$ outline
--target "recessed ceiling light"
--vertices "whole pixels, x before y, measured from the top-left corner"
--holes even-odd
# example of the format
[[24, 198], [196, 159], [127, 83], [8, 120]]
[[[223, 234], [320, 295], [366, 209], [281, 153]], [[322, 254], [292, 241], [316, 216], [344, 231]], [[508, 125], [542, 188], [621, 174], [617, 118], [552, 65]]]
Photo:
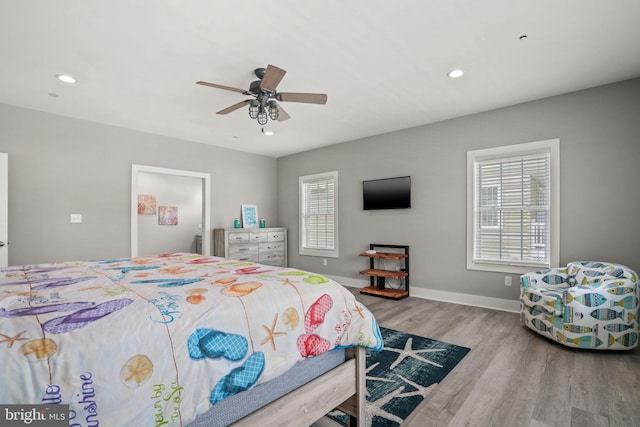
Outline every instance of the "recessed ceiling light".
[[56, 78], [66, 83], [76, 83], [76, 79], [73, 77], [69, 75], [63, 74], [58, 74], [57, 73]]
[[462, 70], [458, 69], [453, 69], [455, 70], [451, 70], [447, 75], [451, 78], [457, 78], [461, 77], [464, 73]]

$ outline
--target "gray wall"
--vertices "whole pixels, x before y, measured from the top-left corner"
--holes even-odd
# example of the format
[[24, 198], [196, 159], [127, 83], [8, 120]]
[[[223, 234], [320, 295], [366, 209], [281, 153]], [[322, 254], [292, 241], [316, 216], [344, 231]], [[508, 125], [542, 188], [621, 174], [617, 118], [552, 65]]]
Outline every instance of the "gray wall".
[[[9, 265], [65, 260], [118, 257], [130, 254], [130, 209], [131, 163], [211, 173], [211, 227], [230, 227], [242, 203], [256, 204], [267, 224], [289, 227], [289, 265], [331, 275], [363, 279], [357, 272], [366, 267], [366, 260], [356, 255], [373, 242], [411, 245], [411, 284], [415, 287], [517, 300], [518, 294], [517, 280], [511, 288], [504, 287], [504, 274], [465, 270], [466, 218], [466, 152], [470, 150], [554, 138], [561, 140], [561, 264], [574, 259], [608, 260], [626, 264], [640, 272], [640, 196], [640, 79], [628, 81], [384, 135], [363, 139], [278, 159], [263, 157], [0, 104], [0, 151], [9, 153]], [[298, 176], [333, 170], [339, 170], [340, 259], [329, 258], [326, 268], [319, 257], [298, 256]], [[411, 174], [413, 187], [413, 208], [405, 211], [362, 211], [361, 180]], [[69, 224], [70, 213], [83, 213], [83, 224]]]
[[[234, 218], [239, 217], [242, 203], [256, 204], [268, 224], [277, 224], [276, 186], [276, 159], [124, 129], [0, 104], [0, 152], [9, 153], [9, 265], [66, 260], [81, 260], [128, 256], [130, 252], [131, 163], [206, 173], [211, 173], [211, 224], [212, 228], [232, 226]], [[70, 213], [82, 213], [82, 224], [70, 224]]]
[[[504, 287], [504, 274], [466, 270], [466, 152], [470, 150], [556, 138], [560, 139], [561, 167], [561, 265], [573, 260], [601, 260], [626, 264], [640, 273], [640, 78], [628, 81], [527, 103], [429, 125], [353, 141], [278, 159], [277, 177], [279, 224], [289, 228], [289, 260], [291, 266], [336, 276], [362, 279], [358, 272], [367, 266], [367, 260], [357, 255], [372, 243], [407, 244], [411, 251], [411, 286], [436, 290], [515, 300], [519, 293], [517, 274], [512, 287]], [[328, 259], [328, 265], [323, 267], [322, 258], [298, 255], [298, 176], [333, 170], [339, 170], [339, 259]], [[412, 209], [397, 211], [362, 211], [362, 180], [412, 175]]]

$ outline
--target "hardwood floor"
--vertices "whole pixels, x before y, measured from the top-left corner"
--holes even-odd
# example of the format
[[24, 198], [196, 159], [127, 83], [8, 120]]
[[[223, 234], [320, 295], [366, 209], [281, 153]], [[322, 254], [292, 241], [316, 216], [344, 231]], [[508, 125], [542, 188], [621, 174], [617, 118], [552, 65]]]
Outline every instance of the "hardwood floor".
[[640, 427], [640, 347], [630, 351], [596, 351], [572, 349], [550, 341], [521, 325], [518, 314], [428, 300], [411, 297], [398, 301], [360, 294], [356, 288], [351, 288], [352, 293], [373, 312], [382, 326], [471, 348], [463, 360], [406, 420], [403, 426], [426, 427], [490, 426], [537, 427], [588, 427], [592, 426], [627, 427]]

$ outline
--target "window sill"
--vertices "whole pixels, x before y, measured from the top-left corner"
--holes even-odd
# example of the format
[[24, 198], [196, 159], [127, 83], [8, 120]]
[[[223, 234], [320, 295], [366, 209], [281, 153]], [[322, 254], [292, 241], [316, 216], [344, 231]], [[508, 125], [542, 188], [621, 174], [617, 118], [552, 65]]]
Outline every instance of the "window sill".
[[339, 255], [337, 250], [326, 250], [302, 249], [299, 251], [299, 255], [304, 256], [310, 256], [328, 258], [339, 258]]
[[524, 274], [535, 271], [543, 270], [549, 268], [548, 266], [544, 265], [520, 265], [498, 264], [483, 263], [467, 262], [467, 269], [469, 270], [482, 271], [504, 273], [513, 274]]

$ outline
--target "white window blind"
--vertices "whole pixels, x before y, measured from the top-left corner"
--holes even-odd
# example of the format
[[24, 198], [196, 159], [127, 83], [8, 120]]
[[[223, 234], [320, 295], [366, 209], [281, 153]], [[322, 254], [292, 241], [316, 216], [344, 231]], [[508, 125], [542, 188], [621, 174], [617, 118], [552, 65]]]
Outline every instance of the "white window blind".
[[300, 177], [300, 221], [301, 227], [300, 240], [300, 253], [306, 255], [313, 255], [337, 257], [337, 172], [326, 173]]
[[[529, 150], [508, 150], [500, 155], [474, 155], [471, 161], [472, 188], [473, 197], [469, 199], [473, 204], [469, 213], [472, 237], [470, 250], [471, 264], [477, 267], [482, 265], [526, 267], [550, 267], [557, 256], [557, 246], [553, 227], [557, 227], [557, 221], [553, 220], [555, 214], [559, 217], [559, 209], [551, 202], [557, 197], [553, 194], [552, 175], [552, 150], [548, 148]], [[510, 271], [498, 268], [497, 271]]]

